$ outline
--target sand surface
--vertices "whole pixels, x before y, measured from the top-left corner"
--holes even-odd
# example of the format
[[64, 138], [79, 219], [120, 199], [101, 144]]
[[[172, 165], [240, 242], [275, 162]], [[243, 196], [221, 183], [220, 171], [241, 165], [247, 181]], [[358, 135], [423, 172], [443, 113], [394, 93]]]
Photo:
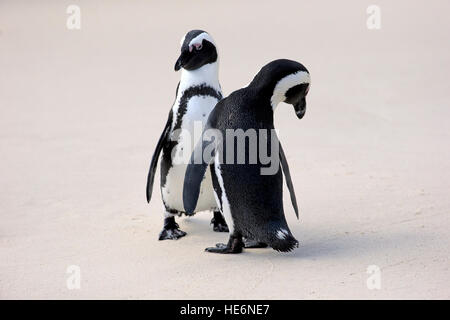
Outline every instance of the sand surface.
[[[449, 109], [450, 83], [449, 1], [377, 1], [382, 13], [380, 31], [366, 28], [368, 1], [275, 1], [218, 2], [206, 1], [0, 1], [0, 11], [0, 298], [44, 298], [243, 299], [450, 298], [449, 250], [450, 246], [450, 148]], [[291, 106], [283, 104], [277, 108], [276, 122], [288, 158], [302, 216], [297, 222], [286, 191], [285, 205], [289, 226], [302, 245], [292, 254], [282, 254], [269, 249], [246, 250], [242, 255], [216, 255], [203, 252], [203, 248], [226, 240], [228, 235], [211, 231], [209, 212], [178, 220], [187, 236], [179, 241], [156, 241], [162, 225], [162, 204], [157, 187], [150, 205], [145, 201], [145, 184], [149, 162], [173, 100], [179, 75], [173, 71], [183, 33], [197, 27], [211, 32], [220, 49], [220, 77], [225, 95], [247, 84], [264, 64], [276, 58], [292, 58], [305, 64], [313, 76], [306, 116], [298, 121]], [[66, 7], [74, 3], [81, 7], [82, 30], [66, 29]], [[81, 289], [69, 290], [66, 285], [68, 265], [81, 267]], [[370, 264], [381, 269], [381, 289], [369, 290], [366, 284]]]

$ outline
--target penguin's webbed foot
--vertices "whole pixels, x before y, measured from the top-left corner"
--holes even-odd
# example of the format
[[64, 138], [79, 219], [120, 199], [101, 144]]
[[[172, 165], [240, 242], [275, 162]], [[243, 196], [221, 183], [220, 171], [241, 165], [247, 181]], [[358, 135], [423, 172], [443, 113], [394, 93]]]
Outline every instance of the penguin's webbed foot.
[[159, 240], [176, 240], [186, 235], [186, 232], [183, 231], [179, 229], [179, 225], [175, 222], [175, 218], [173, 217], [167, 217], [169, 218], [165, 218], [163, 230], [160, 232], [159, 236]]
[[159, 240], [176, 240], [186, 235], [186, 232], [183, 231], [177, 228], [175, 229], [164, 229], [160, 232], [159, 236]]
[[206, 253], [207, 252], [216, 253], [227, 253], [228, 249], [229, 249], [227, 245], [223, 243], [217, 243], [215, 247], [209, 247], [205, 248]]
[[238, 250], [235, 248], [230, 247], [227, 245], [223, 243], [217, 243], [215, 247], [209, 247], [204, 250], [207, 252], [224, 254], [239, 253], [243, 252], [242, 251], [242, 247]]
[[244, 247], [247, 248], [266, 248], [269, 246], [266, 243], [260, 242], [259, 241], [246, 238], [244, 238]]
[[237, 236], [231, 235], [228, 244], [219, 243], [214, 247], [209, 247], [204, 250], [207, 252], [225, 254], [232, 254], [241, 253], [244, 245], [240, 236]]
[[213, 230], [216, 232], [229, 232], [229, 230], [225, 220], [220, 212], [221, 211], [214, 211], [214, 216], [211, 221], [211, 224], [213, 224]]

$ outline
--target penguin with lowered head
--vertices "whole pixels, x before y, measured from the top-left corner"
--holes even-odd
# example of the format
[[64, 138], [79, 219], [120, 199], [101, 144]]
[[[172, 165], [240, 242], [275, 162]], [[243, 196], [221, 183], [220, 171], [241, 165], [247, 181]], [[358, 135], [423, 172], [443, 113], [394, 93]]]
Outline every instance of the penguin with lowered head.
[[[298, 242], [291, 233], [284, 216], [282, 189], [283, 175], [279, 167], [283, 169], [295, 211], [298, 218], [296, 200], [285, 155], [274, 129], [274, 111], [279, 102], [285, 102], [294, 106], [296, 115], [300, 119], [304, 116], [306, 109], [306, 98], [310, 85], [310, 76], [308, 71], [302, 64], [291, 60], [281, 59], [270, 62], [261, 69], [248, 86], [232, 93], [226, 98], [220, 101], [210, 115], [201, 141], [197, 144], [187, 169], [184, 181], [183, 199], [186, 212], [192, 212], [195, 208], [199, 197], [201, 181], [209, 165], [213, 165], [212, 179], [215, 193], [230, 231], [228, 244], [218, 244], [214, 247], [206, 248], [206, 251], [216, 253], [240, 253], [244, 246], [243, 237], [264, 243], [278, 251], [286, 252], [298, 247]], [[241, 130], [245, 132], [252, 130], [258, 132], [257, 139], [246, 144], [241, 155], [238, 151], [236, 145], [230, 142], [226, 132], [230, 130]], [[262, 173], [267, 164], [260, 156], [262, 150], [277, 150], [278, 161], [276, 170], [267, 174]], [[244, 156], [244, 163], [238, 161], [238, 156]], [[254, 152], [258, 155], [255, 162]]]

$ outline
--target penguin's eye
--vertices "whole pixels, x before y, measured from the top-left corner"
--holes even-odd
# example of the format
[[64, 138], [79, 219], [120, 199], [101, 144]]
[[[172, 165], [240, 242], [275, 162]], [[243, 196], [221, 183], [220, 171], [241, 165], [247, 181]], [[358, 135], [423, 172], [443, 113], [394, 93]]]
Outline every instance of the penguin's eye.
[[196, 43], [194, 44], [189, 46], [189, 52], [192, 52], [194, 47], [195, 47], [196, 51], [198, 51], [202, 49], [202, 43]]

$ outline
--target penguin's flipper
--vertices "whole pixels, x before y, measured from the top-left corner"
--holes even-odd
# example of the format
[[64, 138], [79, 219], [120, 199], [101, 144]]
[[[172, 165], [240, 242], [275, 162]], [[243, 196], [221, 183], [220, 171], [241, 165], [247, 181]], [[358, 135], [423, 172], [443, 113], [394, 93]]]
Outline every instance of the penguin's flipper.
[[184, 183], [183, 188], [183, 203], [186, 214], [192, 214], [196, 207], [200, 192], [200, 189], [203, 178], [209, 165], [214, 160], [215, 150], [213, 150], [206, 160], [203, 155], [203, 152], [208, 146], [211, 142], [201, 140], [197, 144], [191, 157], [185, 173]]
[[152, 158], [148, 174], [146, 190], [146, 194], [147, 202], [150, 202], [152, 194], [153, 183], [159, 157], [161, 151], [164, 145], [168, 140], [172, 121], [172, 111], [169, 114], [168, 120], [159, 139], [155, 150]]
[[279, 147], [279, 151], [282, 168], [290, 194], [291, 201], [296, 215], [297, 219], [299, 219], [299, 216], [297, 202], [295, 193], [293, 185], [291, 178], [288, 164], [282, 147], [280, 142]]

